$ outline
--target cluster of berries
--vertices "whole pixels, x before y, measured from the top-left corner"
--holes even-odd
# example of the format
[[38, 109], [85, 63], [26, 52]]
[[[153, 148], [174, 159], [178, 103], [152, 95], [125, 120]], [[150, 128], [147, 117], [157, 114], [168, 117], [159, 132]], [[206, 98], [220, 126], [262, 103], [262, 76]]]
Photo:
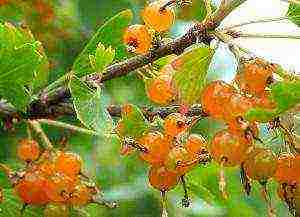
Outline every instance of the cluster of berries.
[[[270, 93], [267, 88], [273, 81], [273, 74], [275, 71], [275, 66], [257, 58], [243, 62], [241, 69], [236, 76], [235, 80], [239, 88], [233, 86], [222, 81], [214, 81], [207, 85], [202, 94], [201, 101], [204, 110], [210, 117], [224, 121], [227, 125], [227, 129], [219, 132], [213, 137], [210, 148], [210, 152], [214, 160], [221, 164], [221, 166], [236, 166], [240, 165], [242, 170], [242, 180], [247, 194], [249, 194], [251, 189], [250, 180], [257, 180], [262, 186], [263, 195], [268, 203], [269, 216], [274, 216], [274, 211], [268, 199], [267, 200], [266, 183], [270, 178], [274, 178], [281, 184], [279, 190], [281, 197], [288, 203], [291, 210], [299, 209], [299, 202], [297, 203], [297, 189], [299, 185], [300, 176], [296, 169], [300, 167], [300, 156], [296, 154], [283, 154], [278, 158], [270, 149], [258, 147], [254, 143], [254, 139], [264, 143], [258, 138], [259, 130], [257, 121], [249, 122], [244, 119], [244, 116], [248, 110], [256, 106], [268, 109], [274, 108], [275, 105], [270, 98]], [[220, 188], [224, 196], [227, 196], [225, 189], [225, 181], [223, 172], [221, 170], [220, 181]]]
[[175, 13], [171, 6], [177, 1], [171, 0], [166, 1], [162, 0], [159, 0], [152, 3], [145, 7], [141, 14], [143, 20], [145, 24], [144, 25], [138, 24], [129, 26], [125, 32], [123, 38], [124, 43], [128, 46], [129, 50], [135, 53], [140, 54], [146, 54], [152, 46], [153, 36], [154, 38], [155, 33], [161, 33], [166, 31], [170, 29], [175, 20]]
[[[150, 168], [148, 176], [150, 185], [164, 194], [166, 192], [174, 188], [181, 181], [185, 189], [184, 176], [194, 167], [200, 163], [206, 163], [210, 158], [206, 141], [200, 134], [190, 134], [188, 132], [192, 125], [192, 121], [184, 115], [180, 113], [172, 113], [165, 118], [162, 131], [148, 129], [140, 136], [136, 138], [125, 138], [122, 132], [123, 120], [121, 118], [116, 128], [117, 134], [123, 142], [123, 149], [128, 150], [127, 146], [135, 147], [139, 152], [140, 159], [149, 164]], [[187, 194], [184, 196], [183, 203], [184, 207], [189, 205], [189, 200]], [[122, 110], [126, 110], [129, 105], [125, 105]]]
[[84, 206], [91, 203], [96, 203], [112, 207], [116, 205], [113, 203], [108, 203], [103, 200], [103, 196], [99, 188], [87, 177], [82, 174], [82, 160], [79, 155], [71, 152], [58, 151], [54, 150], [46, 150], [41, 153], [39, 145], [35, 140], [29, 139], [22, 139], [17, 148], [17, 154], [20, 159], [26, 162], [26, 166], [24, 170], [17, 172], [10, 172], [9, 175], [10, 180], [16, 193], [25, 205], [47, 205], [45, 212], [45, 216], [51, 216], [51, 210], [55, 213], [55, 209], [62, 210], [66, 210], [63, 215], [68, 216], [66, 213], [71, 206], [78, 207]]

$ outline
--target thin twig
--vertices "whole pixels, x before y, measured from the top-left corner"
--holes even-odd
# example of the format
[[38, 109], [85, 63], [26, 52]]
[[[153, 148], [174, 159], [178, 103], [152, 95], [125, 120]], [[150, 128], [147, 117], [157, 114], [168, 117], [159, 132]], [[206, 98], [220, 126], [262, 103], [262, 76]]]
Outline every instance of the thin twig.
[[266, 38], [281, 39], [300, 39], [300, 35], [289, 35], [273, 34], [268, 34], [252, 33], [238, 33], [237, 36], [239, 38], [264, 38], [268, 39]]
[[34, 120], [28, 120], [28, 122], [33, 129], [44, 143], [46, 149], [48, 150], [52, 150], [53, 148], [53, 147], [49, 139], [41, 127], [38, 121]]
[[96, 132], [92, 130], [86, 129], [76, 126], [62, 122], [58, 121], [56, 121], [48, 119], [36, 119], [36, 121], [42, 124], [46, 124], [51, 125], [56, 127], [68, 129], [72, 131], [76, 131], [80, 133], [91, 135], [97, 135], [97, 133]]
[[231, 30], [231, 29], [240, 27], [248, 25], [262, 23], [273, 22], [289, 19], [289, 17], [285, 16], [281, 17], [269, 18], [265, 18], [254, 20], [249, 21], [237, 24], [227, 27], [225, 27], [218, 30], [222, 31], [226, 31]]

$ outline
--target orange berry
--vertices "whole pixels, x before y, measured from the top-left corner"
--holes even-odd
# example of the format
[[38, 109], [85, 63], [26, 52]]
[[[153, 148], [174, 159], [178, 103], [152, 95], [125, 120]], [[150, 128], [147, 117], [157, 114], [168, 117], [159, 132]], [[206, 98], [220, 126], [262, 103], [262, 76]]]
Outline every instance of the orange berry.
[[78, 175], [81, 171], [82, 164], [82, 160], [80, 156], [74, 153], [68, 152], [61, 152], [63, 153], [59, 153], [55, 161], [55, 169], [57, 172], [65, 174], [71, 177]]
[[257, 138], [259, 134], [259, 127], [257, 123], [255, 122], [250, 122], [246, 121], [241, 118], [236, 118], [226, 123], [228, 127], [228, 131], [233, 134], [236, 134], [249, 140], [250, 143], [255, 136]]
[[123, 40], [126, 45], [131, 47], [133, 48], [135, 53], [142, 54], [146, 54], [149, 50], [151, 47], [152, 41], [152, 37], [149, 33], [148, 29], [143, 25], [130, 25], [126, 30], [123, 37]]
[[49, 183], [47, 179], [38, 171], [28, 171], [24, 176], [14, 187], [14, 189], [17, 194], [25, 204], [39, 205], [43, 205], [49, 203], [50, 199], [46, 193], [45, 189], [46, 190]]
[[178, 94], [175, 87], [174, 86], [171, 75], [162, 75], [155, 78], [151, 79], [145, 81], [145, 87], [146, 93], [150, 100], [158, 104], [163, 105], [167, 105], [171, 103], [176, 100]]
[[185, 147], [190, 156], [193, 158], [197, 157], [200, 154], [207, 152], [208, 148], [207, 145], [207, 141], [199, 134], [190, 134], [186, 142]]
[[277, 158], [276, 156], [271, 150], [267, 149], [260, 148], [256, 148], [250, 152], [247, 156], [245, 160], [243, 165], [246, 173], [250, 178], [258, 181], [263, 183], [268, 181], [269, 178], [273, 177], [276, 171], [277, 165]]
[[291, 184], [296, 183], [294, 182], [300, 183], [300, 170], [299, 172], [300, 164], [300, 155], [294, 155], [286, 153], [282, 154], [281, 154], [278, 159], [278, 164], [276, 172], [274, 176], [274, 177], [278, 182], [283, 183]]
[[192, 167], [188, 167], [184, 166], [185, 164], [189, 162], [190, 158], [189, 154], [185, 148], [180, 146], [175, 146], [169, 153], [166, 159], [165, 163], [165, 167], [168, 171], [176, 173], [178, 173], [178, 175], [183, 175], [188, 172], [191, 168]]
[[170, 136], [174, 137], [184, 132], [188, 129], [189, 125], [189, 122], [186, 116], [180, 113], [173, 113], [169, 115], [168, 115], [165, 120], [164, 123], [165, 134]]
[[150, 169], [149, 174], [148, 176], [150, 185], [154, 188], [160, 191], [168, 191], [175, 187], [178, 183], [179, 182], [179, 178], [178, 174], [167, 170], [165, 167], [158, 167], [152, 166]]
[[242, 95], [237, 93], [233, 93], [227, 102], [227, 103], [222, 106], [222, 107], [224, 110], [224, 120], [229, 121], [234, 120], [239, 117], [243, 117], [246, 112], [250, 109], [253, 108], [254, 102], [253, 104], [253, 99]]
[[164, 137], [164, 135], [157, 131], [155, 132], [150, 132], [145, 135], [136, 141], [145, 147], [147, 151], [148, 152], [141, 152], [140, 154], [140, 158], [145, 161], [153, 165], [162, 165], [168, 153], [171, 148], [171, 143], [168, 139]]
[[146, 8], [142, 11], [141, 15], [145, 23], [149, 28], [153, 29], [158, 32], [163, 32], [169, 30], [175, 20], [175, 15], [174, 10], [169, 8], [165, 8], [164, 10], [161, 10], [161, 8], [165, 3], [165, 1], [163, 1], [159, 0], [152, 3], [145, 7]]
[[244, 159], [246, 155], [246, 153], [250, 145], [248, 141], [244, 138], [237, 135], [231, 133], [226, 130], [225, 130], [218, 132], [213, 138], [211, 143], [210, 152], [215, 161], [219, 163], [224, 163], [224, 166], [235, 166], [240, 164]]
[[206, 86], [201, 95], [201, 103], [204, 110], [207, 113], [212, 117], [218, 119], [223, 119], [224, 117], [224, 105], [227, 104], [230, 99], [231, 96], [236, 92], [234, 88], [230, 85], [222, 81], [214, 81], [212, 82]]
[[73, 192], [78, 181], [78, 179], [76, 178], [71, 178], [63, 174], [59, 173], [55, 173], [53, 176], [49, 177], [48, 185], [45, 188], [46, 193], [49, 198], [50, 198], [52, 202], [65, 202], [69, 200], [71, 192], [72, 193]]
[[238, 73], [235, 79], [240, 86], [241, 90], [248, 93], [256, 95], [259, 95], [264, 92], [266, 87], [267, 87], [269, 81], [272, 80], [272, 75], [275, 69], [272, 65], [261, 59], [257, 58], [256, 59], [250, 60], [246, 62], [243, 64], [241, 72]]
[[22, 140], [21, 139], [17, 148], [17, 153], [18, 157], [24, 161], [29, 162], [33, 161], [37, 159], [38, 159], [40, 152], [39, 145], [35, 140], [23, 139]]
[[91, 188], [84, 184], [80, 184], [76, 186], [73, 193], [72, 193], [70, 198], [68, 202], [74, 206], [82, 206], [87, 205], [87, 204], [92, 202], [93, 198], [93, 196], [96, 192]]

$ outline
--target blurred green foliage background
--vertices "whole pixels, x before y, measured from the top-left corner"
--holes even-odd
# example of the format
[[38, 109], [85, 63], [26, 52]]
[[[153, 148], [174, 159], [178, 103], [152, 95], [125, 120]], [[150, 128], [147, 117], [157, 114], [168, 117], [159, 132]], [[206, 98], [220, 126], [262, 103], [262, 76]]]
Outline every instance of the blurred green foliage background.
[[[140, 22], [139, 12], [147, 2], [143, 0], [27, 0], [0, 0], [0, 20], [17, 24], [24, 23], [29, 26], [37, 40], [42, 42], [51, 64], [50, 75], [50, 82], [55, 80], [71, 69], [73, 62], [95, 31], [108, 19], [124, 9], [131, 9], [134, 14], [134, 23]], [[54, 144], [58, 144], [61, 136], [69, 137], [67, 148], [80, 154], [84, 160], [85, 173], [95, 178], [102, 189], [107, 199], [119, 201], [119, 208], [111, 210], [95, 205], [91, 205], [79, 211], [74, 211], [73, 216], [132, 217], [159, 217], [161, 212], [160, 193], [148, 186], [147, 173], [147, 166], [135, 156], [123, 157], [119, 155], [120, 144], [115, 136], [107, 140], [102, 140], [89, 136], [73, 133], [45, 125], [43, 127]], [[181, 208], [180, 202], [183, 195], [183, 191], [180, 186], [168, 194], [169, 202], [169, 217], [259, 217], [266, 216], [266, 206], [260, 196], [258, 183], [254, 185], [254, 190], [250, 198], [244, 195], [239, 179], [239, 168], [231, 168], [226, 170], [230, 199], [226, 201], [222, 200], [218, 188], [218, 166], [212, 164], [207, 166], [202, 166], [192, 171], [187, 178], [191, 196], [193, 202], [191, 208]], [[122, 104], [129, 102], [137, 105], [151, 105], [145, 94], [143, 82], [135, 74], [105, 82], [105, 94], [107, 103]], [[21, 168], [24, 166], [16, 159], [16, 144], [19, 139], [26, 136], [25, 126], [21, 124], [13, 131], [7, 132], [0, 129], [0, 162], [8, 164], [14, 168]], [[209, 79], [221, 78], [229, 81], [233, 76], [236, 64], [232, 56], [222, 45], [215, 56], [209, 72]], [[192, 6], [187, 6], [178, 12], [178, 18], [171, 32], [171, 37], [180, 36], [193, 20], [202, 20], [205, 15], [202, 0], [194, 0]], [[6, 178], [0, 173], [0, 185], [5, 187], [5, 200], [0, 206], [0, 217], [20, 216], [21, 203], [13, 196]], [[209, 139], [222, 125], [211, 120], [204, 120], [195, 127], [194, 131]], [[279, 217], [289, 217], [288, 210], [279, 200], [276, 193], [276, 184], [271, 182], [272, 189], [270, 193]], [[42, 216], [40, 208], [30, 207], [25, 211], [25, 216]], [[70, 118], [64, 118], [63, 121], [79, 124], [77, 120]]]

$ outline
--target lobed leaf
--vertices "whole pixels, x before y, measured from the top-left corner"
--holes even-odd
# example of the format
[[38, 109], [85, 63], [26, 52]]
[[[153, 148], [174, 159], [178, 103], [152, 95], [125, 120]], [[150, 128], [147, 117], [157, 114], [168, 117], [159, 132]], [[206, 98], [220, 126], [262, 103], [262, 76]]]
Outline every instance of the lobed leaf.
[[298, 26], [300, 27], [300, 4], [291, 3], [289, 6], [289, 8], [287, 12], [287, 15], [289, 19], [290, 20]]
[[78, 77], [81, 77], [88, 74], [95, 72], [91, 66], [90, 62], [89, 55], [94, 54], [97, 48], [97, 45], [101, 42], [105, 47], [112, 46], [115, 50], [115, 56], [118, 61], [120, 59], [127, 55], [126, 48], [122, 42], [122, 38], [124, 31], [127, 27], [131, 21], [133, 16], [132, 12], [129, 10], [124, 10], [109, 20], [101, 27], [97, 31], [81, 53], [79, 55], [75, 61], [73, 65], [73, 70]]
[[69, 88], [71, 92], [73, 102], [77, 117], [87, 128], [95, 130], [97, 133], [102, 134], [109, 133], [111, 129], [112, 120], [111, 120], [110, 116], [107, 111], [103, 102], [102, 101], [102, 92], [100, 88], [95, 91], [91, 89], [84, 83], [78, 78], [74, 76], [69, 83]]
[[30, 99], [30, 93], [45, 84], [48, 79], [48, 61], [46, 56], [44, 53], [40, 42], [36, 41], [31, 34], [30, 31], [23, 28], [18, 28], [8, 23], [0, 24], [0, 57], [1, 61], [0, 66], [0, 96], [6, 99], [14, 105], [18, 110], [24, 110]]
[[274, 100], [276, 104], [276, 108], [271, 110], [257, 107], [251, 109], [246, 113], [245, 118], [250, 121], [268, 122], [269, 121], [277, 117], [281, 114], [293, 108], [298, 105], [299, 105], [300, 101], [300, 81], [298, 80], [295, 80], [291, 81], [287, 81], [279, 82], [275, 84], [271, 87], [271, 91], [272, 95], [271, 96], [272, 100]]

